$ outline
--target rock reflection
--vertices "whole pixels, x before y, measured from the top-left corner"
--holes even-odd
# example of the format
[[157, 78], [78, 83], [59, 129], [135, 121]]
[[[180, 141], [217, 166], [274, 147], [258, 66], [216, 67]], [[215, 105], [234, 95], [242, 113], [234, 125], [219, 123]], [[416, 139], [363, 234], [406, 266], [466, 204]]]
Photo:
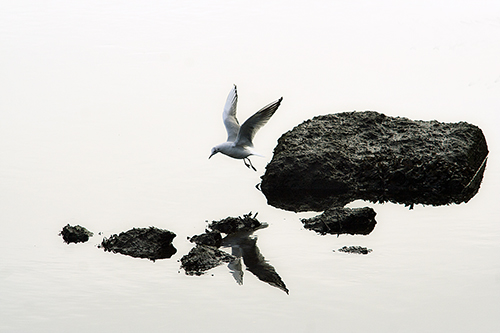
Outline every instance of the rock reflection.
[[[257, 213], [254, 216], [250, 213], [237, 218], [229, 217], [219, 221], [215, 221], [210, 224], [204, 234], [192, 236], [189, 240], [197, 245], [186, 255], [181, 258], [181, 266], [188, 275], [202, 275], [207, 271], [224, 263], [228, 263], [228, 267], [236, 282], [241, 285], [243, 284], [244, 266], [260, 280], [289, 293], [285, 284], [272, 265], [267, 262], [256, 245], [258, 239], [253, 234], [254, 231], [267, 227], [267, 224], [259, 222], [256, 218]], [[231, 248], [231, 254], [218, 250], [221, 247]], [[227, 234], [221, 239], [221, 233]]]

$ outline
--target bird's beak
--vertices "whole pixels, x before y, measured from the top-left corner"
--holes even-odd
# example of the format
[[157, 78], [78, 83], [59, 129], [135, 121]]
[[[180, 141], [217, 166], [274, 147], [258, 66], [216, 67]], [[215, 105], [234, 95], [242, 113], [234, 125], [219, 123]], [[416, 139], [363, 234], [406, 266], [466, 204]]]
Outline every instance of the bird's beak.
[[215, 151], [211, 153], [208, 159], [209, 159], [218, 152], [216, 151]]

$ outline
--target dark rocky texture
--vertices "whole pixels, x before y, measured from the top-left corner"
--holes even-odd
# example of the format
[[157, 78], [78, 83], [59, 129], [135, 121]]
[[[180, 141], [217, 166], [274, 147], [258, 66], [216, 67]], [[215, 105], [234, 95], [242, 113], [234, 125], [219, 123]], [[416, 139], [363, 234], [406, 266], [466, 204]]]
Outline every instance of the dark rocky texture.
[[70, 243], [86, 242], [90, 239], [88, 238], [93, 236], [93, 233], [88, 230], [85, 228], [79, 225], [74, 226], [70, 226], [68, 223], [62, 230], [59, 235], [61, 235], [62, 236], [64, 241], [69, 244]]
[[236, 259], [232, 255], [220, 250], [215, 247], [203, 245], [196, 245], [189, 253], [181, 258], [181, 266], [185, 271], [186, 274], [191, 275], [202, 275], [207, 271], [224, 263], [228, 263]]
[[217, 231], [228, 235], [233, 233], [240, 232], [254, 231], [265, 227], [268, 225], [262, 223], [256, 219], [257, 213], [252, 217], [252, 212], [243, 215], [243, 217], [228, 217], [219, 221], [214, 221], [207, 227], [213, 231]]
[[170, 258], [177, 251], [172, 244], [172, 240], [177, 236], [173, 232], [166, 230], [159, 229], [154, 227], [148, 228], [134, 228], [128, 231], [123, 232], [118, 235], [115, 234], [108, 238], [104, 238], [100, 246], [106, 251], [110, 251], [139, 258], [146, 258], [154, 261], [158, 259], [163, 259]]
[[216, 231], [208, 231], [208, 230], [204, 233], [199, 235], [195, 235], [189, 238], [190, 242], [200, 245], [206, 245], [216, 247], [220, 247], [222, 242], [222, 237], [220, 232]]
[[389, 201], [406, 205], [411, 207], [415, 204], [438, 205], [467, 202], [477, 193], [484, 172], [488, 151], [486, 141], [482, 132], [478, 127], [464, 122], [454, 123], [445, 123], [434, 121], [414, 121], [406, 118], [390, 117], [371, 111], [359, 112], [349, 112], [320, 116], [306, 121], [283, 135], [279, 140], [272, 159], [262, 177], [261, 188], [271, 206], [294, 211], [323, 211], [333, 206], [341, 207], [357, 199], [379, 202]]
[[372, 232], [376, 224], [375, 217], [376, 213], [373, 209], [368, 207], [350, 209], [352, 208], [332, 207], [319, 215], [308, 219], [301, 219], [306, 229], [313, 230], [323, 235], [327, 234], [352, 234], [367, 235]]
[[[228, 217], [219, 221], [214, 221], [208, 225], [208, 227], [204, 234], [192, 236], [189, 240], [197, 245], [186, 255], [181, 258], [181, 267], [189, 275], [202, 275], [207, 271], [224, 263], [228, 263], [228, 267], [232, 274], [238, 284], [243, 284], [244, 268], [243, 270], [242, 260], [248, 270], [262, 281], [267, 283], [284, 291], [288, 294], [289, 292], [285, 284], [272, 265], [267, 262], [256, 245], [257, 239], [251, 234], [258, 229], [266, 228], [268, 224], [262, 223], [256, 219], [257, 213], [253, 217], [251, 212], [240, 217]], [[221, 247], [231, 247], [232, 254], [231, 255], [219, 249]], [[221, 233], [227, 234], [224, 238], [221, 238]]]
[[348, 253], [365, 254], [365, 255], [373, 251], [372, 250], [365, 247], [357, 246], [345, 246], [341, 248], [337, 251]]

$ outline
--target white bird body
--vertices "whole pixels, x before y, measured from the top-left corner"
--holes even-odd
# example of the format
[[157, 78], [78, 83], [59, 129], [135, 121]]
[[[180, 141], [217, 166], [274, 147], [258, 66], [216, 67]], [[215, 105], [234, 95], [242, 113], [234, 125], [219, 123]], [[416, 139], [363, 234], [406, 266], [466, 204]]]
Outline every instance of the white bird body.
[[249, 148], [250, 147], [244, 146], [238, 146], [233, 142], [228, 141], [223, 143], [222, 143], [215, 146], [216, 150], [226, 155], [236, 159], [243, 159], [249, 157], [247, 156], [255, 155], [259, 155]]
[[248, 157], [252, 155], [263, 156], [256, 153], [253, 149], [253, 138], [255, 134], [271, 117], [276, 111], [280, 105], [282, 98], [264, 107], [249, 118], [240, 126], [236, 116], [236, 109], [238, 96], [235, 84], [228, 96], [224, 109], [223, 116], [223, 120], [228, 136], [227, 141], [223, 143], [219, 144], [212, 148], [210, 157], [219, 152], [236, 159], [243, 159], [246, 166], [255, 170]]

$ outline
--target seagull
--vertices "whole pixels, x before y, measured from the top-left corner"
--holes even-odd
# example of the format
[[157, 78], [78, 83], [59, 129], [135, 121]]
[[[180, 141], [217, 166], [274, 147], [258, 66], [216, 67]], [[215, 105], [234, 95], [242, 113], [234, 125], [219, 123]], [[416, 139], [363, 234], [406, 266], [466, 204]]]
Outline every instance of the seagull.
[[236, 84], [234, 86], [227, 98], [223, 113], [223, 121], [227, 131], [228, 136], [226, 142], [219, 144], [212, 148], [209, 159], [214, 155], [219, 152], [236, 159], [243, 159], [245, 166], [256, 171], [256, 169], [252, 164], [248, 157], [252, 155], [262, 156], [254, 151], [252, 141], [257, 131], [266, 124], [279, 107], [283, 97], [265, 106], [250, 117], [240, 126], [236, 116], [236, 109], [238, 96]]

